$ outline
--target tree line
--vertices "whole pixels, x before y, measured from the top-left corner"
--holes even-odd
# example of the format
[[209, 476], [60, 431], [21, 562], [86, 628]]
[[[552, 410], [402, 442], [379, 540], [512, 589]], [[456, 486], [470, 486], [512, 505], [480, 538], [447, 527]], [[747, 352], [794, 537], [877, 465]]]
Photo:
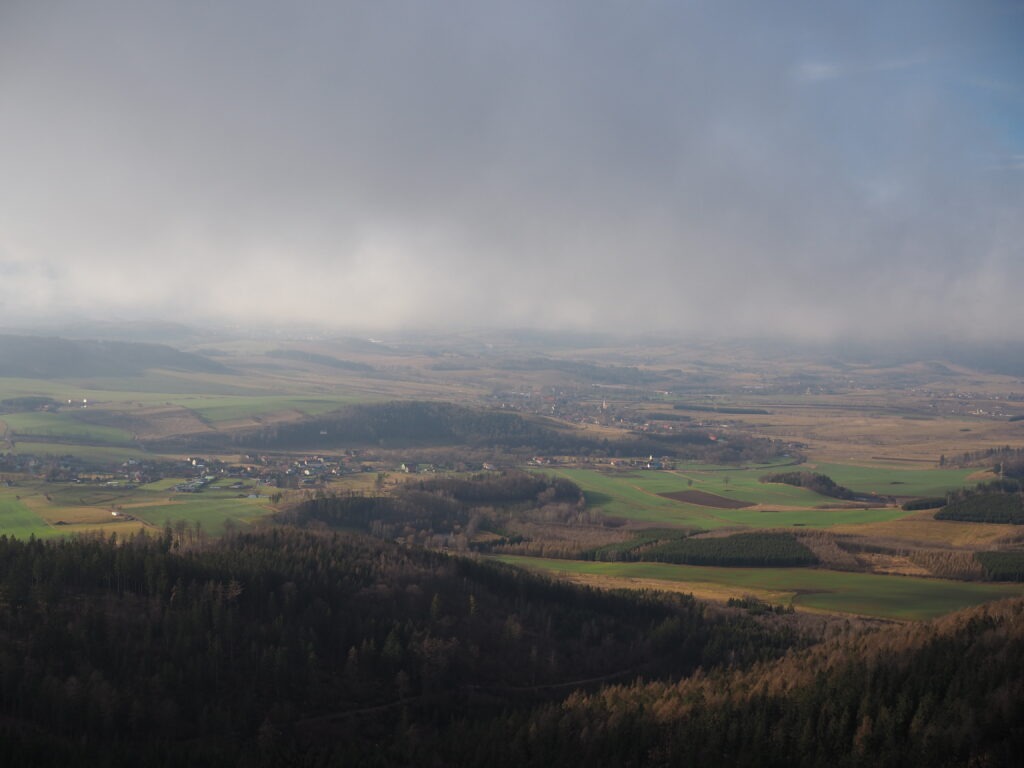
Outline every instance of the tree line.
[[984, 466], [992, 471], [1006, 477], [1024, 479], [1024, 448], [1014, 448], [1007, 445], [1001, 447], [991, 448], [962, 453], [950, 458], [942, 456], [939, 464], [943, 466], [968, 467]]
[[838, 485], [832, 478], [822, 473], [804, 472], [788, 472], [765, 475], [758, 480], [764, 483], [780, 483], [805, 488], [825, 496], [846, 500], [853, 500], [857, 498], [855, 492], [843, 486]]

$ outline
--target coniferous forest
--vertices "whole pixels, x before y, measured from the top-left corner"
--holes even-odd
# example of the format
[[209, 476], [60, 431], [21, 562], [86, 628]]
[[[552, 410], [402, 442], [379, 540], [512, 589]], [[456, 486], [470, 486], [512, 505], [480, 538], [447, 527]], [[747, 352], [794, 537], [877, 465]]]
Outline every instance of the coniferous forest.
[[159, 539], [139, 537], [123, 542], [84, 538], [48, 543], [0, 538], [2, 729], [0, 756], [6, 764], [64, 765], [80, 754], [99, 764], [275, 764], [289, 754], [310, 754], [362, 764], [371, 759], [402, 764], [419, 739], [441, 739], [455, 723], [529, 710], [535, 703], [558, 699], [577, 687], [644, 676], [673, 678], [703, 667], [775, 657], [802, 640], [791, 629], [765, 627], [747, 619], [727, 621], [709, 616], [703, 606], [688, 597], [612, 594], [558, 584], [506, 568], [351, 535], [310, 533], [280, 528], [259, 534], [230, 536], [200, 551], [178, 552], [171, 530]]
[[566, 585], [503, 567], [350, 534], [309, 532], [280, 527], [252, 534], [233, 534], [201, 548], [186, 550], [172, 532], [120, 541], [89, 536], [51, 542], [0, 537], [0, 761], [8, 765], [349, 765], [747, 764], [752, 765], [1004, 765], [1024, 744], [1024, 601], [997, 604], [930, 624], [850, 633], [830, 624], [829, 640], [794, 617], [709, 607], [686, 596], [640, 592], [612, 593]]

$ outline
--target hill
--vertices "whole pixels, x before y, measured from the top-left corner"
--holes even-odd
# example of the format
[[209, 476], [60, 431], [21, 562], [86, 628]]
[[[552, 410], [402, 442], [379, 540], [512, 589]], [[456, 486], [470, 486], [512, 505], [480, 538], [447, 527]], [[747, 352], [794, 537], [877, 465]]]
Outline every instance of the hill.
[[159, 368], [202, 373], [228, 373], [228, 369], [221, 364], [202, 356], [181, 351], [162, 344], [115, 341], [79, 340], [51, 337], [0, 335], [0, 377], [53, 379], [61, 378], [119, 377], [137, 375], [148, 369]]
[[[650, 435], [640, 432], [622, 430], [617, 437], [598, 437], [565, 422], [537, 415], [482, 408], [473, 408], [446, 402], [397, 400], [381, 403], [357, 404], [308, 419], [261, 428], [190, 436], [184, 442], [196, 449], [221, 449], [242, 447], [263, 450], [326, 450], [357, 447], [393, 449], [456, 446], [466, 450], [517, 452], [526, 455], [540, 453], [567, 455], [625, 456], [651, 455], [704, 460], [710, 462], [731, 462], [773, 459], [787, 449], [780, 442], [735, 431], [728, 440], [716, 441], [703, 429], [684, 429], [668, 435]], [[163, 441], [159, 445], [170, 449], [171, 442]]]

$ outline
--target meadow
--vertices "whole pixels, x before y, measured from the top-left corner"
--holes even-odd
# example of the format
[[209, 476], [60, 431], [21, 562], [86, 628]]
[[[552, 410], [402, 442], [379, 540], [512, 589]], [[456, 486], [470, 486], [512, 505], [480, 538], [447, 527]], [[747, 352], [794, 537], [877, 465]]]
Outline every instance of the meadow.
[[205, 421], [215, 424], [257, 418], [292, 411], [304, 416], [315, 416], [335, 410], [352, 403], [365, 402], [365, 398], [340, 396], [321, 399], [287, 396], [269, 396], [261, 395], [243, 396], [233, 395], [231, 396], [204, 396], [174, 397], [169, 401], [195, 413]]
[[0, 416], [0, 423], [6, 426], [9, 441], [12, 436], [33, 438], [45, 438], [64, 442], [115, 445], [129, 445], [132, 440], [132, 433], [122, 429], [85, 422], [80, 418], [78, 410], [66, 410], [58, 412], [38, 412], [7, 414]]
[[162, 458], [161, 456], [134, 446], [88, 445], [54, 441], [41, 442], [19, 439], [12, 445], [3, 446], [7, 452], [18, 455], [27, 455], [39, 457], [49, 457], [71, 455], [95, 465], [118, 464], [128, 459]]
[[164, 502], [134, 505], [125, 510], [149, 525], [159, 528], [182, 521], [191, 526], [199, 525], [209, 535], [220, 536], [229, 522], [236, 525], [248, 525], [272, 511], [265, 499], [240, 498], [235, 495], [213, 491], [199, 494], [179, 494]]
[[969, 484], [968, 478], [978, 471], [974, 469], [954, 469], [950, 468], [928, 469], [910, 469], [886, 466], [865, 466], [861, 465], [811, 462], [807, 465], [809, 469], [828, 475], [838, 484], [862, 493], [899, 497], [924, 497], [943, 496], [947, 492]]
[[156, 483], [134, 488], [115, 486], [25, 483], [0, 490], [0, 531], [20, 537], [34, 534], [38, 537], [68, 534], [88, 530], [127, 532], [144, 528], [156, 531], [180, 521], [194, 528], [198, 524], [206, 534], [217, 536], [223, 533], [227, 524], [247, 525], [273, 511], [266, 496], [250, 498], [249, 492], [210, 487], [199, 493], [177, 493], [172, 488], [184, 478], [167, 478]]
[[0, 534], [22, 538], [33, 536], [40, 538], [58, 535], [64, 532], [49, 525], [18, 498], [14, 488], [0, 488]]
[[923, 620], [992, 600], [1024, 594], [1024, 585], [964, 582], [936, 579], [844, 572], [805, 568], [726, 568], [655, 563], [616, 563], [557, 560], [519, 556], [498, 556], [500, 561], [526, 568], [558, 575], [569, 575], [585, 582], [591, 577], [601, 585], [627, 587], [640, 581], [644, 586], [682, 589], [699, 593], [709, 585], [714, 592], [736, 596], [749, 594], [772, 603], [819, 611], [847, 613], [899, 620]]
[[[641, 524], [671, 525], [709, 530], [730, 526], [761, 527], [800, 526], [815, 528], [885, 522], [901, 519], [912, 514], [893, 506], [883, 506], [885, 499], [879, 498], [879, 506], [870, 508], [821, 495], [807, 489], [778, 483], [762, 483], [759, 479], [769, 472], [767, 467], [741, 468], [703, 465], [693, 466], [681, 464], [674, 470], [597, 471], [590, 469], [559, 469], [555, 473], [578, 484], [585, 493], [588, 503], [605, 514]], [[844, 482], [836, 481], [860, 493], [870, 493], [870, 486], [898, 488], [907, 495], [918, 492], [935, 494], [961, 487], [971, 472], [967, 470], [928, 470], [860, 467], [851, 465], [823, 465], [843, 477]], [[754, 506], [736, 509], [707, 506], [670, 499], [660, 494], [699, 490], [730, 501], [747, 503]]]

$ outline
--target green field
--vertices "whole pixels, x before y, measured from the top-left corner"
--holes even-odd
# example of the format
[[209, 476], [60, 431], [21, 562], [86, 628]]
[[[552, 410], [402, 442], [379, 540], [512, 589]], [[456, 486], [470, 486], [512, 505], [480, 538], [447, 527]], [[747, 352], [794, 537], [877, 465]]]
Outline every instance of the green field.
[[153, 454], [141, 449], [127, 446], [103, 446], [81, 445], [53, 442], [37, 442], [18, 440], [13, 448], [8, 448], [9, 452], [21, 455], [30, 455], [40, 457], [62, 456], [71, 454], [84, 461], [99, 464], [103, 464], [112, 462], [119, 463], [131, 458], [137, 459], [154, 458], [160, 458], [160, 454]]
[[[589, 505], [608, 515], [639, 522], [700, 528], [710, 530], [727, 526], [771, 527], [786, 526], [826, 527], [833, 525], [881, 522], [902, 518], [911, 513], [892, 507], [867, 509], [843, 507], [843, 503], [802, 488], [781, 484], [759, 482], [763, 469], [721, 471], [704, 469], [698, 471], [689, 468], [672, 471], [642, 471], [611, 473], [582, 469], [561, 469], [555, 473], [571, 480], [583, 489]], [[702, 491], [729, 499], [791, 509], [729, 509], [709, 507], [672, 500], [657, 494], [689, 490]]]
[[166, 477], [159, 480], [139, 486], [138, 491], [162, 493], [169, 493], [173, 487], [177, 485], [188, 481], [188, 479], [183, 477]]
[[[294, 382], [282, 382], [269, 379], [255, 382], [229, 374], [200, 374], [153, 370], [144, 375], [114, 379], [63, 380], [58, 382], [15, 378], [0, 378], [0, 399], [29, 396], [48, 396], [61, 403], [70, 400], [77, 404], [86, 399], [99, 410], [130, 413], [140, 407], [175, 405], [191, 410], [201, 418], [213, 424], [294, 411], [313, 416], [338, 409], [348, 404], [373, 401], [381, 398], [370, 394], [335, 391], [323, 394], [306, 383], [293, 389]], [[88, 425], [80, 420], [76, 409], [64, 409], [57, 412], [32, 412], [2, 415], [0, 420], [10, 421], [10, 429], [18, 433], [65, 439], [69, 442], [79, 439], [94, 443], [118, 443], [131, 441], [131, 433], [113, 428]]]
[[345, 405], [365, 401], [366, 398], [345, 397], [341, 396], [321, 399], [281, 396], [213, 396], [209, 397], [176, 397], [169, 400], [175, 404], [190, 409], [208, 422], [224, 422], [257, 417], [289, 411], [297, 411], [306, 416], [313, 416], [339, 409]]
[[688, 472], [717, 473], [727, 473], [739, 471], [746, 471], [755, 472], [759, 475], [783, 470], [796, 464], [792, 458], [783, 456], [771, 461], [746, 463], [739, 467], [730, 465], [714, 464], [709, 464], [696, 461], [681, 461], [676, 464], [676, 471], [684, 474]]
[[0, 377], [0, 399], [27, 396], [49, 396], [61, 403], [71, 400], [76, 403], [87, 397], [90, 404], [103, 405], [126, 403], [140, 403], [146, 405], [158, 405], [187, 394], [216, 396], [223, 395], [267, 394], [265, 390], [242, 386], [243, 380], [228, 376], [151, 371], [144, 375], [112, 379], [65, 379], [55, 380]]
[[792, 511], [756, 510], [716, 510], [717, 519], [736, 525], [763, 527], [792, 526], [814, 528], [822, 528], [837, 525], [849, 525], [897, 520], [915, 513], [895, 507], [884, 507], [865, 509], [809, 509]]
[[[893, 506], [865, 509], [801, 488], [779, 483], [763, 483], [759, 480], [772, 468], [766, 465], [748, 469], [682, 464], [672, 471], [648, 471], [602, 472], [585, 469], [560, 469], [556, 473], [577, 483], [584, 491], [590, 505], [606, 514], [636, 521], [711, 529], [736, 525], [758, 527], [791, 526], [826, 527], [831, 525], [882, 522], [901, 518], [909, 514]], [[833, 464], [819, 464], [813, 470], [827, 474], [840, 484], [865, 494], [913, 496], [938, 495], [963, 486], [971, 470], [878, 468]], [[658, 495], [680, 491], [700, 491], [736, 501], [759, 505], [769, 510], [715, 508], [671, 500]], [[801, 465], [793, 469], [798, 471], [810, 465]]]
[[759, 478], [771, 472], [765, 468], [749, 469], [704, 469], [696, 470], [685, 466], [671, 471], [638, 471], [615, 474], [598, 473], [591, 470], [562, 470], [566, 476], [579, 483], [588, 482], [587, 475], [597, 475], [615, 485], [604, 484], [605, 492], [610, 487], [630, 487], [644, 494], [656, 494], [692, 490], [715, 494], [736, 501], [752, 504], [764, 504], [794, 507], [836, 506], [844, 503], [800, 487], [776, 483], [761, 483]]
[[[86, 389], [95, 392], [97, 400], [116, 402], [128, 401], [158, 404], [182, 395], [216, 396], [277, 394], [276, 390], [268, 389], [267, 382], [254, 382], [244, 377], [228, 374], [198, 373], [151, 369], [141, 375], [115, 378], [97, 378], [80, 380], [79, 384]], [[82, 396], [94, 398], [90, 393]]]
[[192, 526], [198, 522], [206, 533], [216, 536], [223, 534], [226, 521], [231, 520], [238, 524], [247, 525], [271, 511], [265, 499], [238, 498], [225, 493], [214, 492], [197, 494], [179, 494], [174, 496], [172, 502], [156, 503], [152, 506], [134, 507], [127, 511], [139, 519], [153, 526], [162, 527], [169, 522], [184, 521]]
[[21, 501], [16, 498], [16, 489], [2, 488], [0, 492], [0, 534], [22, 538], [27, 538], [32, 535], [41, 538], [61, 533], [61, 531], [50, 526], [42, 519], [25, 506]]
[[875, 493], [885, 496], [903, 496], [926, 497], [943, 496], [949, 491], [963, 487], [967, 482], [967, 477], [978, 470], [972, 469], [908, 469], [884, 467], [869, 467], [853, 465], [819, 463], [814, 465], [814, 471], [829, 475], [836, 483], [861, 493]]
[[11, 433], [32, 437], [53, 439], [65, 442], [80, 442], [113, 445], [122, 445], [131, 444], [132, 434], [125, 430], [112, 427], [90, 424], [81, 420], [76, 411], [61, 411], [59, 412], [35, 412], [11, 414], [4, 414], [0, 419]]
[[198, 522], [206, 533], [215, 536], [222, 534], [227, 520], [248, 524], [272, 511], [267, 498], [248, 498], [248, 492], [209, 488], [199, 493], [176, 493], [171, 489], [181, 479], [167, 479], [157, 483], [135, 488], [85, 484], [54, 485], [39, 483], [22, 483], [12, 488], [0, 488], [0, 533], [19, 537], [65, 535], [85, 530], [126, 530], [125, 516], [120, 522], [110, 514], [114, 509], [154, 529], [182, 520], [191, 525]]
[[499, 556], [500, 561], [526, 568], [556, 574], [578, 574], [621, 579], [640, 579], [691, 584], [711, 584], [751, 591], [777, 603], [831, 612], [853, 613], [884, 618], [919, 620], [928, 619], [984, 602], [1024, 594], [1024, 585], [963, 582], [935, 579], [842, 572], [803, 568], [726, 568], [648, 563], [601, 563], [514, 556]]
[[[113, 402], [104, 402], [102, 413], [123, 411], [129, 414], [138, 406], [175, 405], [190, 410], [206, 421], [214, 423], [231, 421], [293, 411], [309, 417], [336, 410], [348, 404], [367, 400], [340, 396], [322, 399], [282, 396], [195, 395], [145, 394], [130, 392], [102, 393], [105, 398], [113, 395]], [[30, 412], [1, 415], [0, 421], [5, 422], [10, 431], [23, 435], [63, 439], [68, 442], [80, 440], [96, 443], [128, 443], [133, 438], [130, 432], [117, 428], [87, 423], [81, 419], [81, 409], [63, 409], [56, 412]]]
[[[604, 514], [636, 521], [708, 529], [731, 524], [727, 521], [720, 521], [707, 513], [717, 511], [682, 503], [656, 495], [657, 491], [639, 485], [635, 480], [640, 473], [631, 473], [627, 475], [612, 475], [586, 470], [564, 469], [554, 473], [576, 483], [585, 493], [588, 505], [599, 510]], [[680, 490], [678, 484], [671, 490]], [[650, 472], [646, 474], [666, 474]]]
[[12, 398], [31, 396], [44, 396], [52, 398], [62, 403], [68, 399], [79, 399], [90, 396], [89, 392], [83, 395], [79, 386], [63, 381], [56, 381], [41, 379], [32, 379], [9, 377], [0, 377], [0, 400]]

